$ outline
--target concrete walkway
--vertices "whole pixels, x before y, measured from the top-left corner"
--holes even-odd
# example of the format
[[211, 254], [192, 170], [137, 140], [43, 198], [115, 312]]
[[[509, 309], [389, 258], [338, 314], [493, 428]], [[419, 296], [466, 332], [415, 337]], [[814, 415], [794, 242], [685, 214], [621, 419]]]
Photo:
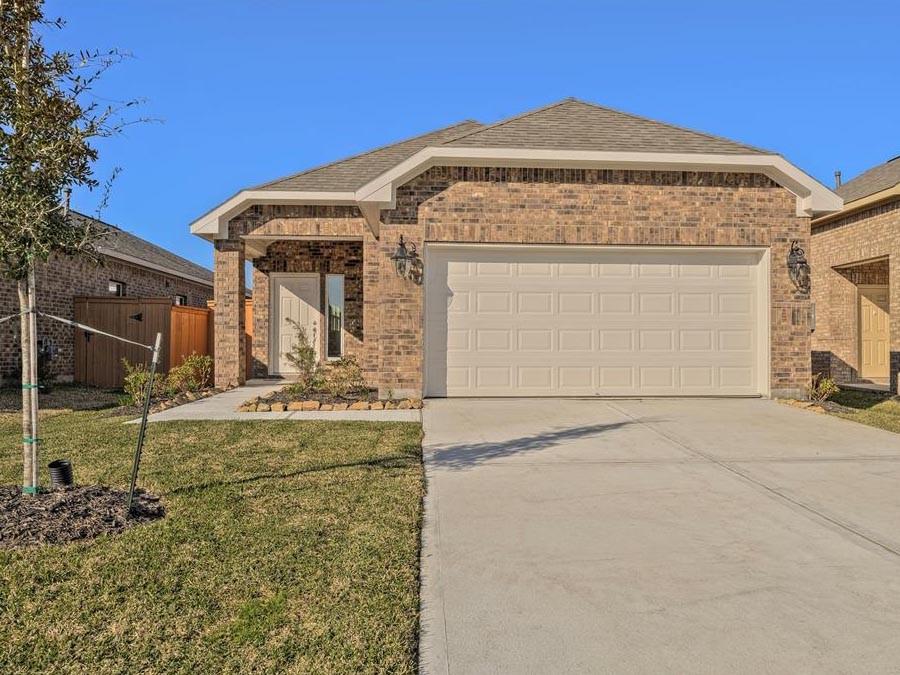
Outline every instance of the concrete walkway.
[[203, 421], [208, 420], [233, 420], [240, 421], [263, 420], [267, 421], [284, 420], [306, 421], [311, 420], [352, 421], [388, 421], [421, 422], [421, 410], [341, 411], [305, 411], [265, 412], [261, 413], [251, 412], [240, 413], [235, 410], [245, 401], [258, 396], [264, 396], [280, 389], [286, 385], [280, 381], [262, 380], [251, 380], [246, 385], [229, 390], [215, 396], [203, 399], [150, 415], [147, 421], [160, 422], [183, 420]]
[[427, 493], [423, 539], [421, 664], [423, 673], [897, 673], [900, 653], [900, 436], [765, 400], [649, 400], [642, 401], [430, 400], [424, 414]]

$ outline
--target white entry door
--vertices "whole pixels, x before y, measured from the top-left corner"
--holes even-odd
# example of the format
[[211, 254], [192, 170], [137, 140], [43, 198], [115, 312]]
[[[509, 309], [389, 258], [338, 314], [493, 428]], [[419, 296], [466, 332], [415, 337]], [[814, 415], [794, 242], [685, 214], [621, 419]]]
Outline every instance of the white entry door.
[[426, 252], [426, 391], [430, 396], [566, 396], [755, 395], [767, 393], [768, 301], [763, 251], [670, 247], [666, 248], [562, 247], [431, 245]]
[[318, 355], [321, 317], [320, 306], [319, 274], [271, 274], [271, 309], [270, 324], [272, 328], [272, 338], [270, 343], [274, 353], [270, 354], [270, 373], [277, 375], [291, 374], [296, 370], [287, 359], [285, 355], [290, 352], [296, 341], [298, 331], [292, 321], [304, 327], [308, 338], [316, 348]]

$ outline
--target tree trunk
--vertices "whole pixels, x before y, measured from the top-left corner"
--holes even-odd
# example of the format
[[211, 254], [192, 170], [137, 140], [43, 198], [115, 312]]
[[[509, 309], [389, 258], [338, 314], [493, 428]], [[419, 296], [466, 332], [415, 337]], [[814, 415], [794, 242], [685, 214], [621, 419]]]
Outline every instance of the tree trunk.
[[34, 457], [32, 452], [34, 444], [28, 441], [32, 438], [33, 421], [32, 416], [32, 389], [30, 388], [32, 367], [30, 346], [31, 342], [30, 328], [31, 326], [30, 315], [26, 313], [30, 306], [30, 300], [28, 292], [28, 283], [26, 279], [19, 279], [17, 285], [20, 313], [20, 339], [22, 395], [22, 424], [23, 446], [23, 490], [26, 494], [33, 492], [36, 487], [34, 483]]

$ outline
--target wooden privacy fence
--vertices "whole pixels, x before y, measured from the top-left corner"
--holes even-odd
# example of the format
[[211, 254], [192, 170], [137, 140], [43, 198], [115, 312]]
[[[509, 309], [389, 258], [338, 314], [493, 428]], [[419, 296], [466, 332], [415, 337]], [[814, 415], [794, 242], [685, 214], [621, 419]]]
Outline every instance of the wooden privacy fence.
[[[172, 305], [172, 298], [75, 297], [75, 321], [144, 344], [152, 345], [157, 331], [164, 336], [159, 368], [163, 372], [182, 363], [185, 357], [194, 352], [202, 355], [211, 354], [212, 315], [209, 309]], [[124, 379], [123, 358], [133, 363], [149, 364], [150, 354], [147, 350], [78, 329], [75, 333], [75, 381], [104, 388], [120, 388]]]

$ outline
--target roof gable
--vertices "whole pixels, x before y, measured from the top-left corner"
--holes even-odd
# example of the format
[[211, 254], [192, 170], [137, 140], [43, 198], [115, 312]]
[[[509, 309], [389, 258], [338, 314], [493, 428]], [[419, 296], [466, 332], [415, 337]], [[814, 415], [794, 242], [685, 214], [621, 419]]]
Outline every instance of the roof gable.
[[835, 190], [847, 203], [854, 201], [896, 186], [900, 183], [900, 155], [882, 164], [867, 170], [855, 178], [843, 184]]
[[525, 113], [473, 131], [461, 137], [446, 142], [447, 146], [464, 147], [524, 148], [560, 150], [740, 154], [775, 154], [764, 150], [719, 137], [652, 120], [571, 98], [539, 109]]
[[352, 191], [405, 160], [428, 145], [441, 145], [447, 141], [482, 127], [480, 123], [470, 120], [462, 122], [341, 160], [317, 167], [251, 188], [255, 190], [340, 191]]

